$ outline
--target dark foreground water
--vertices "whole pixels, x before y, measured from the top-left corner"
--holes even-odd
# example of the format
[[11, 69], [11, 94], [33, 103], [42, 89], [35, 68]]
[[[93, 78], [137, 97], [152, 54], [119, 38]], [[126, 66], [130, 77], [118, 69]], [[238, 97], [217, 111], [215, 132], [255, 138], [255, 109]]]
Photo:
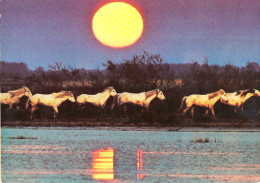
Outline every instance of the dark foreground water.
[[[136, 182], [140, 181], [145, 182], [260, 182], [260, 132], [174, 132], [152, 131], [123, 131], [103, 130], [81, 129], [49, 129], [45, 128], [33, 129], [14, 129], [4, 128], [2, 131], [2, 182], [96, 182]], [[29, 139], [12, 139], [20, 136], [25, 137]], [[198, 141], [207, 141], [202, 143]]]

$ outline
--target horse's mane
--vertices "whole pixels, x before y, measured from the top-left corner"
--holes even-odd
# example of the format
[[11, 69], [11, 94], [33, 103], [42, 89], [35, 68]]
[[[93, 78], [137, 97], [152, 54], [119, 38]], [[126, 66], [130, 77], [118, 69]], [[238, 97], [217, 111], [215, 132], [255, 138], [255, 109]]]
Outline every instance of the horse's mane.
[[211, 99], [217, 97], [215, 96], [219, 96], [220, 92], [222, 95], [224, 92], [224, 90], [220, 89], [220, 90], [210, 94], [208, 94], [208, 99]]
[[237, 90], [236, 93], [236, 95], [240, 95], [242, 92], [242, 90]]
[[158, 94], [159, 93], [159, 89], [154, 89], [156, 90], [153, 90], [146, 92], [145, 93], [146, 98], [148, 98], [154, 95], [154, 93]]
[[54, 96], [55, 94], [55, 98], [62, 98], [66, 96], [70, 95], [70, 91], [62, 91], [58, 93], [53, 93]]
[[109, 92], [110, 92], [115, 89], [112, 87], [106, 87], [108, 88], [104, 89], [104, 92], [108, 91]]
[[241, 97], [245, 96], [249, 93], [254, 93], [256, 91], [253, 89], [248, 89], [244, 91], [241, 95]]
[[26, 88], [27, 87], [22, 87], [22, 88], [15, 90], [9, 91], [8, 93], [12, 96], [10, 97], [14, 97], [20, 94], [23, 94], [25, 92]]

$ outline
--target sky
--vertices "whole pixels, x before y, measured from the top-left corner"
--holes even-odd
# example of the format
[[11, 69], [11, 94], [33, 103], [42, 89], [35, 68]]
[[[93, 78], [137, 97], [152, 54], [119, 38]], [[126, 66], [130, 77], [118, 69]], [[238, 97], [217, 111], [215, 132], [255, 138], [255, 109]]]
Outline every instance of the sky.
[[144, 29], [141, 38], [133, 45], [125, 48], [117, 49], [102, 45], [93, 35], [91, 23], [94, 13], [103, 5], [113, 1], [109, 0], [0, 0], [1, 14], [1, 60], [9, 62], [23, 62], [27, 64], [30, 69], [35, 69], [40, 66], [48, 70], [48, 65], [57, 62], [61, 62], [67, 66], [90, 69], [102, 68], [102, 64], [109, 60], [118, 63], [123, 62], [124, 59], [131, 59], [134, 55], [138, 55], [142, 54], [144, 50], [151, 54], [160, 54], [166, 63], [188, 63], [195, 59], [202, 64], [204, 56], [208, 56], [209, 64], [216, 64], [223, 65], [230, 63], [239, 66], [244, 66], [249, 61], [260, 63], [260, 0], [132, 0], [120, 1], [128, 3], [136, 7], [141, 14], [144, 20]]

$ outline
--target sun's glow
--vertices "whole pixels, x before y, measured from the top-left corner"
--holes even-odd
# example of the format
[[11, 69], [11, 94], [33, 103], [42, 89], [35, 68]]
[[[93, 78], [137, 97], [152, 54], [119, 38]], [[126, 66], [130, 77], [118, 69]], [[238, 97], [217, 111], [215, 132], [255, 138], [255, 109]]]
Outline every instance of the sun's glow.
[[133, 44], [141, 37], [143, 30], [143, 20], [141, 14], [137, 10], [137, 9], [130, 5], [126, 3], [120, 2], [115, 2], [104, 5], [94, 14], [92, 21], [92, 27], [95, 37], [104, 45], [116, 48], [121, 48], [129, 46]]

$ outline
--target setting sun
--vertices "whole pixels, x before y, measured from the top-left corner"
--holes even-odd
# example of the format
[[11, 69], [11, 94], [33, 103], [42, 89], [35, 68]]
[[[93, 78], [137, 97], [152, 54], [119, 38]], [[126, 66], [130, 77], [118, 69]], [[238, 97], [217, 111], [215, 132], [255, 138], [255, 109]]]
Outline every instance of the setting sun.
[[117, 48], [121, 48], [129, 46], [133, 44], [140, 38], [143, 31], [143, 21], [142, 17], [136, 8], [126, 3], [120, 2], [114, 2], [105, 5], [100, 8], [94, 15], [92, 22], [92, 27], [95, 37], [103, 44], [107, 46]]

